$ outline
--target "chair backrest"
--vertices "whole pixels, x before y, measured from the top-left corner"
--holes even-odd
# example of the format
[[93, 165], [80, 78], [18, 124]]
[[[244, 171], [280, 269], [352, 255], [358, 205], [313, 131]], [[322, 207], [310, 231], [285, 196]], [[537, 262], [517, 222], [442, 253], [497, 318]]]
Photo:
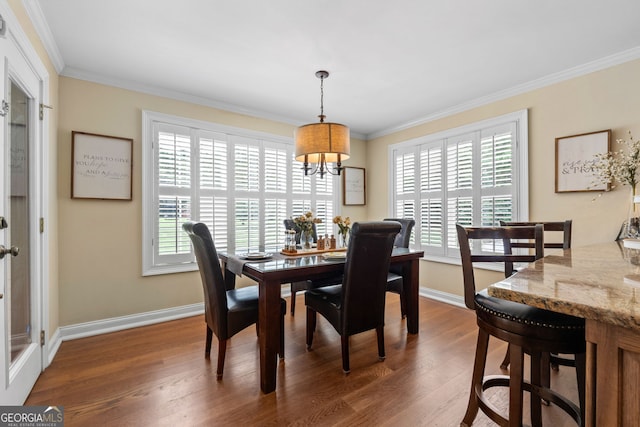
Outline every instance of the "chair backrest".
[[400, 219], [392, 218], [385, 218], [384, 221], [395, 221], [401, 223], [401, 228], [400, 232], [396, 236], [394, 242], [394, 246], [397, 247], [408, 248], [409, 246], [411, 235], [412, 230], [415, 224], [415, 220], [410, 218], [404, 218]]
[[208, 228], [205, 223], [188, 221], [183, 224], [183, 229], [189, 236], [192, 242], [201, 277], [204, 291], [205, 314], [206, 322], [215, 334], [221, 339], [226, 339], [227, 331], [227, 314], [228, 310], [225, 284], [220, 263], [215, 246]]
[[[296, 232], [296, 243], [299, 244], [300, 242], [301, 234], [301, 230], [295, 223], [292, 219], [284, 219], [283, 222], [286, 230], [295, 230]], [[314, 222], [312, 225], [312, 241], [317, 244], [317, 236], [316, 225]]]
[[[539, 222], [510, 222], [500, 221], [500, 226], [533, 226], [537, 224], [542, 224], [546, 236], [548, 236], [548, 232], [556, 232], [555, 237], [562, 231], [562, 242], [557, 241], [551, 242], [545, 239], [544, 246], [546, 248], [569, 249], [571, 248], [572, 233], [572, 220], [564, 220], [566, 221], [546, 222], [543, 221]], [[525, 247], [534, 248], [533, 243], [512, 242], [512, 247]]]
[[[491, 262], [497, 262], [504, 263], [506, 277], [513, 273], [513, 262], [532, 262], [544, 256], [544, 236], [543, 227], [540, 223], [533, 226], [485, 227], [463, 227], [458, 224], [456, 225], [461, 256], [463, 275], [465, 305], [471, 309], [475, 309], [474, 303], [476, 291], [473, 263], [480, 262], [486, 263]], [[512, 254], [512, 243], [513, 239], [524, 240], [532, 240], [534, 244], [534, 254]], [[488, 244], [496, 248], [503, 247], [503, 253], [481, 253], [479, 249], [470, 243], [471, 240], [482, 240], [484, 244]]]
[[387, 277], [394, 240], [401, 227], [399, 223], [390, 221], [376, 221], [374, 222], [355, 222], [352, 227], [345, 265], [342, 293], [342, 336], [348, 336], [384, 325], [384, 314]]

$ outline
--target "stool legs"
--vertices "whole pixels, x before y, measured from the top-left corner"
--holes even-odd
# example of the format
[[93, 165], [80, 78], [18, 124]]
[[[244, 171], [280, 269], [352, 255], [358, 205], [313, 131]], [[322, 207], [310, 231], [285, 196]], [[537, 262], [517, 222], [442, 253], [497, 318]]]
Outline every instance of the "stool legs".
[[471, 388], [469, 400], [466, 412], [462, 422], [460, 423], [461, 427], [467, 427], [471, 426], [478, 413], [479, 408], [478, 395], [478, 391], [482, 392], [482, 384], [484, 376], [485, 367], [489, 341], [489, 334], [481, 328], [478, 331], [478, 336]]
[[522, 426], [523, 406], [523, 382], [524, 360], [524, 355], [522, 347], [514, 345], [510, 345], [509, 351], [510, 355], [509, 397], [509, 415], [508, 426]]

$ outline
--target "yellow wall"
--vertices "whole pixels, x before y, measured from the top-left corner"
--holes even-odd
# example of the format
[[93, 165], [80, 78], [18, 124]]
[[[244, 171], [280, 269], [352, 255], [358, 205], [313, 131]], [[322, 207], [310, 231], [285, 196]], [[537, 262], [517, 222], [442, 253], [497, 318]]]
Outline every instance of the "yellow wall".
[[[186, 273], [148, 277], [141, 277], [141, 111], [145, 109], [288, 136], [292, 134], [293, 126], [70, 78], [58, 77], [19, 0], [9, 0], [10, 5], [50, 74], [50, 102], [55, 108], [49, 112], [49, 137], [50, 145], [48, 217], [49, 247], [49, 324], [52, 331], [61, 326], [195, 303], [202, 299], [198, 273]], [[367, 167], [367, 205], [363, 207], [343, 207], [343, 213], [354, 219], [378, 219], [388, 216], [388, 145], [522, 109], [529, 109], [529, 157], [530, 179], [529, 192], [530, 220], [554, 220], [570, 218], [574, 220], [574, 246], [613, 240], [628, 209], [628, 188], [620, 188], [593, 201], [595, 193], [554, 194], [554, 141], [556, 137], [606, 129], [613, 129], [613, 139], [625, 136], [627, 129], [640, 137], [640, 61], [633, 61], [457, 114], [366, 142], [353, 140], [351, 157], [344, 165]], [[70, 200], [71, 130], [134, 138], [133, 202]], [[461, 273], [458, 266], [421, 262], [421, 286], [462, 295]], [[499, 273], [482, 273], [478, 282], [486, 284], [500, 277]]]
[[[145, 277], [141, 277], [141, 214], [141, 117], [142, 109], [292, 137], [294, 126], [241, 115], [220, 110], [65, 77], [60, 77], [60, 116], [58, 132], [58, 152], [59, 182], [58, 189], [60, 220], [60, 325], [67, 325], [190, 304], [202, 301], [202, 291], [199, 274], [194, 272]], [[70, 198], [71, 134], [74, 130], [134, 139], [133, 201], [106, 201], [78, 200]], [[363, 141], [352, 140], [352, 158], [344, 163], [348, 166], [364, 166], [365, 150]], [[358, 209], [344, 209], [344, 215], [361, 215]]]
[[[566, 193], [558, 194], [554, 193], [555, 177], [554, 167], [555, 157], [555, 138], [606, 129], [613, 129], [612, 148], [616, 151], [615, 139], [626, 137], [628, 129], [640, 138], [640, 59], [536, 90], [369, 141], [367, 147], [367, 170], [376, 169], [376, 175], [370, 175], [369, 186], [376, 191], [369, 191], [369, 218], [381, 217], [388, 214], [388, 145], [523, 109], [529, 109], [529, 219], [534, 220], [558, 220], [573, 219], [573, 246], [614, 240], [629, 207], [630, 191], [629, 187], [621, 187], [597, 199], [597, 193]], [[462, 275], [459, 267], [423, 261], [420, 268], [421, 286], [462, 296]], [[489, 279], [480, 282], [488, 283]]]

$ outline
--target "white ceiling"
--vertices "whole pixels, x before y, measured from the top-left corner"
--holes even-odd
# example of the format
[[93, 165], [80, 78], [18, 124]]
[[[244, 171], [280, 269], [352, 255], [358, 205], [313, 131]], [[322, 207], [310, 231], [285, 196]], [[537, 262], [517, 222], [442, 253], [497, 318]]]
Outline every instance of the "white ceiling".
[[196, 102], [295, 124], [317, 121], [320, 104], [320, 83], [314, 72], [324, 68], [332, 74], [325, 82], [325, 112], [327, 120], [347, 124], [358, 137], [371, 137], [504, 96], [640, 57], [640, 0], [352, 0], [120, 0], [98, 1], [76, 0], [23, 0], [61, 74]]

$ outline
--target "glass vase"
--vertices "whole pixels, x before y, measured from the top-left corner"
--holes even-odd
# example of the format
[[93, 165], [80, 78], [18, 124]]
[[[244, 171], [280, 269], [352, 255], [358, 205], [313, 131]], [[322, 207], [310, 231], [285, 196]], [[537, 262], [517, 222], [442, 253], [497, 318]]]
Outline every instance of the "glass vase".
[[311, 249], [312, 237], [312, 235], [311, 230], [302, 230], [301, 235], [301, 247], [304, 249]]
[[340, 248], [347, 248], [348, 244], [349, 237], [349, 233], [347, 232], [343, 233], [339, 233], [339, 244], [338, 242]]
[[[640, 198], [640, 196], [636, 196], [635, 191], [635, 185], [631, 190], [631, 198], [630, 202], [628, 215], [624, 231], [624, 236], [622, 237], [635, 239], [639, 237], [640, 230], [640, 218], [637, 216], [639, 215], [636, 209], [636, 199]], [[640, 202], [638, 199], [637, 202]]]

